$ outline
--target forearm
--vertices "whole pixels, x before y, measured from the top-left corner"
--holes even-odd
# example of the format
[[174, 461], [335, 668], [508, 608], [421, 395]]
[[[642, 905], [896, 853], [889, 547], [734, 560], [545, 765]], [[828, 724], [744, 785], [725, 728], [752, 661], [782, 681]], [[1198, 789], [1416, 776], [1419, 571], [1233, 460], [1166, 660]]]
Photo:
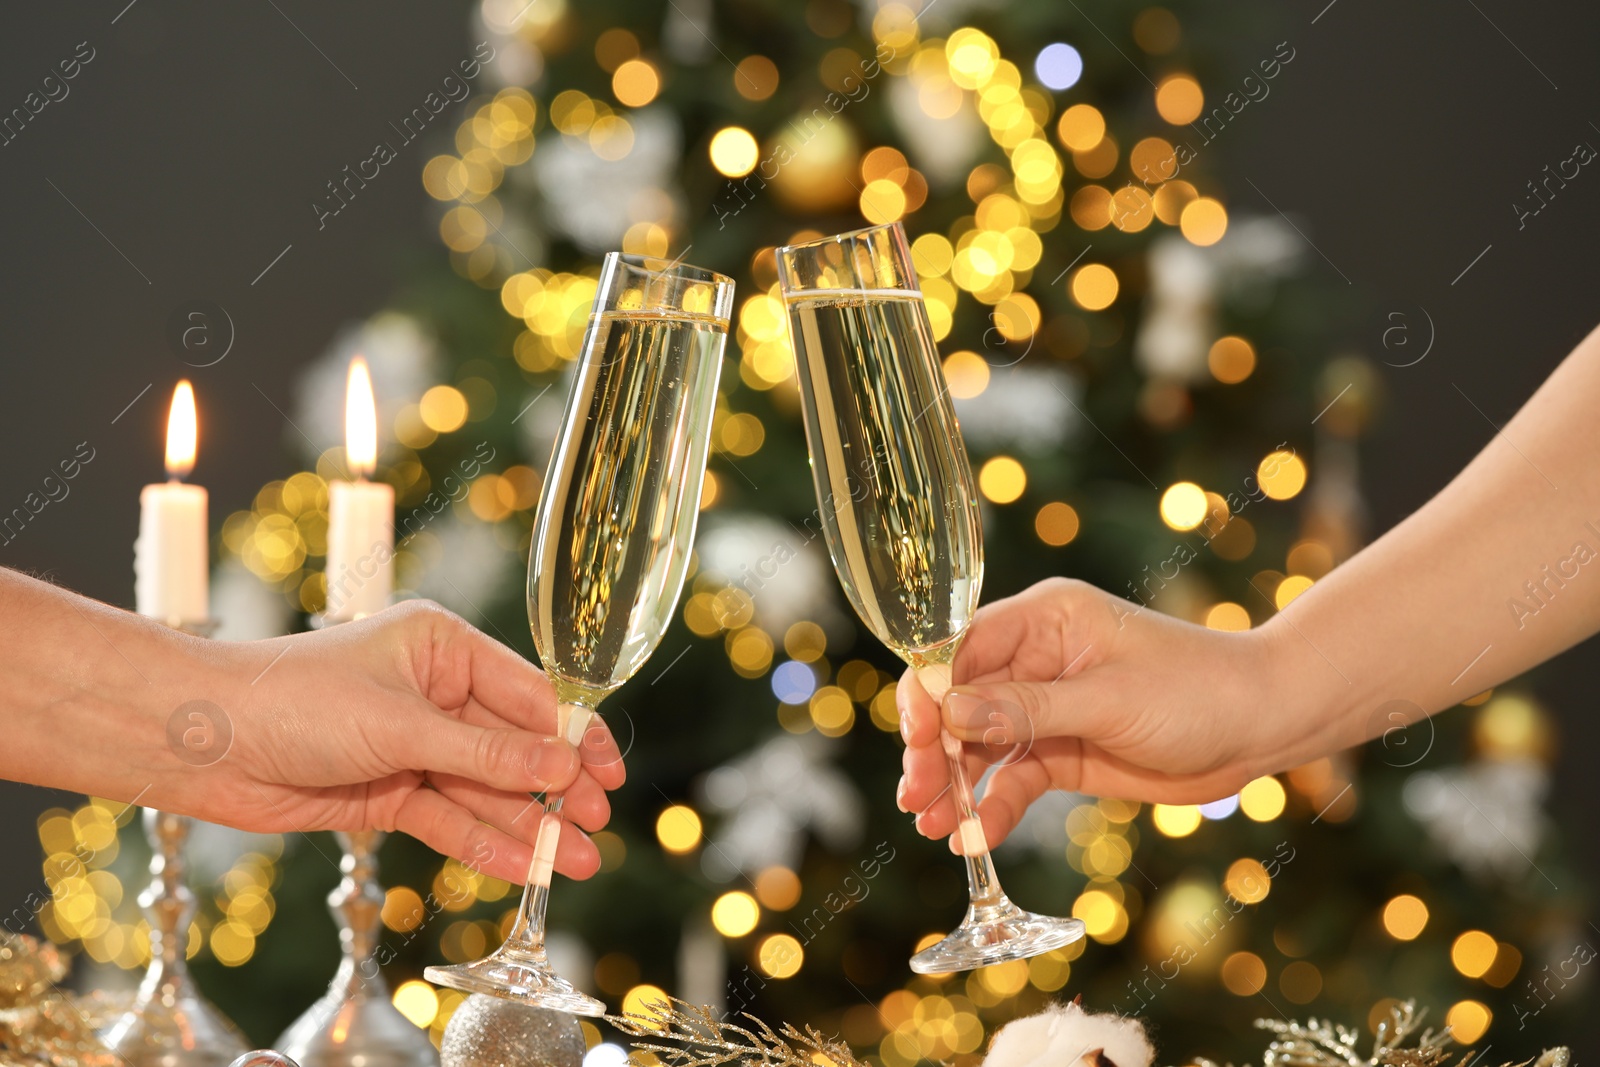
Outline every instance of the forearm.
[[[1440, 710], [1530, 668], [1600, 629], [1600, 443], [1600, 336], [1600, 330], [1585, 339], [1514, 418], [1499, 431], [1470, 465], [1430, 502], [1298, 598], [1266, 626], [1288, 665], [1287, 691], [1304, 693], [1308, 718], [1298, 757], [1359, 743], [1395, 724], [1387, 716], [1401, 700], [1417, 706], [1411, 717]], [[1463, 398], [1464, 418], [1483, 417]]]
[[166, 741], [166, 721], [180, 705], [191, 699], [219, 700], [214, 654], [203, 641], [5, 569], [0, 569], [0, 676], [7, 680], [0, 694], [0, 719], [6, 740], [0, 747], [0, 775], [13, 780], [130, 801], [146, 790], [155, 798], [182, 765]]

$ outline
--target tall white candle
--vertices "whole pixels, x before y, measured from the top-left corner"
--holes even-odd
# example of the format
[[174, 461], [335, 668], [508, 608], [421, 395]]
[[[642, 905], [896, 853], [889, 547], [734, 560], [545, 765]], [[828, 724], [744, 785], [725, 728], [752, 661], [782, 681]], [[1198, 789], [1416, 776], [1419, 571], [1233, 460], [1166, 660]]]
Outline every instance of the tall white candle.
[[170, 410], [167, 436], [166, 467], [171, 481], [144, 486], [140, 496], [141, 509], [139, 535], [135, 543], [135, 583], [136, 611], [171, 624], [202, 621], [209, 617], [209, 556], [207, 526], [207, 491], [203, 488], [178, 481], [193, 469], [197, 445], [197, 420], [193, 391], [188, 380], [178, 382]]
[[375, 471], [377, 443], [375, 400], [367, 365], [359, 355], [351, 361], [347, 385], [346, 412], [346, 458], [355, 481], [336, 481], [330, 485], [328, 543], [326, 574], [328, 588], [326, 616], [331, 621], [346, 621], [375, 613], [388, 606], [392, 593], [393, 531], [394, 494], [391, 486], [366, 480]]

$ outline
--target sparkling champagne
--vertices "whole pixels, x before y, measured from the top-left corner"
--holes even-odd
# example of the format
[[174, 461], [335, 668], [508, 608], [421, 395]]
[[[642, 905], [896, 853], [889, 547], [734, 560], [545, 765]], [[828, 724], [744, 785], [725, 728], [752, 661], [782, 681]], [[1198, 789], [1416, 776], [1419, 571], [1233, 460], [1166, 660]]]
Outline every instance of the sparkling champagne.
[[564, 691], [562, 699], [592, 703], [630, 678], [653, 652], [672, 617], [685, 576], [700, 503], [726, 320], [680, 312], [609, 311], [593, 317], [586, 346], [597, 354], [579, 366], [563, 423], [567, 433], [557, 442], [541, 495], [533, 541], [527, 593], [533, 637], [542, 664]]
[[[974, 484], [902, 226], [894, 223], [777, 248], [778, 273], [789, 315], [820, 516], [837, 573], [853, 606], [875, 635], [909, 664], [930, 698], [942, 703], [952, 684], [952, 664], [979, 600], [982, 572], [981, 522]], [[1045, 953], [1086, 935], [1082, 921], [1034, 914], [1017, 907], [1002, 892], [976, 806], [962, 743], [947, 730], [940, 730], [957, 820], [953, 843], [965, 859], [969, 892], [967, 916], [950, 934], [912, 956], [911, 967], [920, 974], [944, 974]]]
[[820, 515], [826, 541], [849, 600], [880, 641], [916, 668], [941, 667], [948, 686], [948, 663], [978, 603], [982, 576], [981, 524], [969, 465], [940, 369], [935, 344], [920, 293], [907, 290], [834, 290], [790, 296], [788, 303]]

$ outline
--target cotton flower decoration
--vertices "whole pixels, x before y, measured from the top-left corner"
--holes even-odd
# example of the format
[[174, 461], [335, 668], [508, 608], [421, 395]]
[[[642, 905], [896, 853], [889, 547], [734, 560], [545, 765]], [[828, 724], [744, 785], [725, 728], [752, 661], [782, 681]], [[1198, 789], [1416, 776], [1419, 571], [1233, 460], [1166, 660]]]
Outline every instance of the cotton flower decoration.
[[1039, 1014], [1013, 1021], [996, 1033], [982, 1067], [1151, 1067], [1155, 1052], [1140, 1022], [1112, 1013], [1096, 1014], [1085, 1011], [1078, 1002], [1054, 1005]]

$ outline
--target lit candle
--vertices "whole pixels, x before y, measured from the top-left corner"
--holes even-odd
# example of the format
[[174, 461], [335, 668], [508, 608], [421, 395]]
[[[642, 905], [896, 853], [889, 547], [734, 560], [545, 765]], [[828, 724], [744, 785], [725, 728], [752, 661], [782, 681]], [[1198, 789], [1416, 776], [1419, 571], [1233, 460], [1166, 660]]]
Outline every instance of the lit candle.
[[145, 486], [140, 494], [141, 514], [134, 559], [136, 608], [139, 613], [173, 625], [204, 621], [209, 617], [208, 596], [209, 555], [207, 529], [207, 493], [204, 488], [179, 481], [193, 470], [197, 447], [197, 418], [192, 385], [186, 379], [177, 384], [170, 409], [166, 448], [166, 468], [170, 481]]
[[346, 621], [379, 612], [390, 603], [392, 580], [394, 492], [390, 485], [368, 481], [376, 466], [377, 434], [375, 400], [366, 361], [358, 355], [351, 361], [347, 384], [346, 413], [346, 460], [356, 481], [336, 481], [330, 485], [328, 543], [326, 576], [328, 585], [326, 616], [330, 621]]

